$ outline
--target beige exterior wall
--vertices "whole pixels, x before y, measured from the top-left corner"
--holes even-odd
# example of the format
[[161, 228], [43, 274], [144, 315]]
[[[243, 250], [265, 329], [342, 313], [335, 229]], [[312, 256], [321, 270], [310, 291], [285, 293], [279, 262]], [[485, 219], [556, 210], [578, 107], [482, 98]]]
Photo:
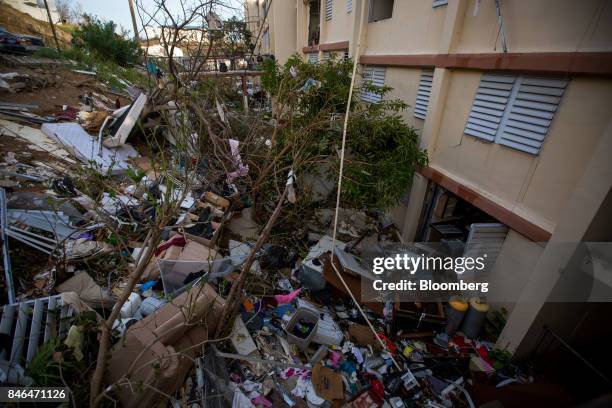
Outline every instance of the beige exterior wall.
[[[608, 0], [584, 0], [580, 1], [570, 0], [517, 0], [502, 2], [502, 12], [509, 52], [545, 52], [608, 51], [612, 49], [612, 23], [612, 2]], [[473, 15], [475, 0], [468, 0], [457, 46], [451, 50], [455, 53], [482, 52], [494, 52], [498, 28], [495, 1], [481, 1], [478, 16]], [[499, 40], [496, 51], [501, 52]]]
[[271, 36], [270, 40], [271, 46], [271, 52], [281, 64], [285, 63], [290, 56], [296, 52], [295, 46], [296, 40], [296, 3], [289, 1], [281, 1], [283, 2], [274, 1], [272, 4], [270, 19], [270, 27]]
[[407, 123], [417, 129], [422, 129], [424, 120], [414, 117], [414, 108], [421, 75], [423, 69], [397, 68], [388, 67], [386, 70], [385, 84], [393, 88], [386, 96], [387, 99], [400, 99], [409, 105], [407, 109], [402, 112], [402, 116]]
[[[249, 28], [255, 38], [259, 35], [259, 39], [256, 45], [256, 51], [261, 54], [273, 54], [280, 63], [284, 63], [292, 54], [296, 52], [295, 46], [296, 42], [296, 4], [292, 1], [275, 1], [264, 4], [264, 0], [245, 0], [245, 12]], [[264, 9], [264, 5], [269, 6], [268, 14], [265, 17]], [[268, 36], [268, 43], [264, 42], [264, 38], [266, 31]]]
[[405, 54], [430, 54], [438, 52], [446, 14], [447, 6], [432, 8], [432, 1], [426, 0], [400, 1], [396, 0], [394, 3], [393, 18], [367, 24], [367, 54], [372, 55]]
[[[331, 43], [350, 40], [352, 36], [354, 10], [352, 13], [347, 13], [346, 0], [333, 0], [332, 13], [332, 19], [327, 22], [325, 15], [325, 0], [322, 1], [321, 32], [321, 43]], [[356, 0], [353, 5], [353, 10], [357, 3]]]
[[438, 136], [434, 148], [430, 153], [430, 165], [473, 188], [494, 201], [547, 230], [552, 232], [567, 201], [581, 176], [596, 145], [599, 141], [610, 118], [609, 103], [612, 99], [612, 81], [582, 78], [574, 78], [570, 81], [556, 113], [539, 155], [533, 155], [496, 144], [483, 142], [476, 138], [462, 134], [464, 129], [482, 73], [471, 71], [454, 71], [451, 75], [450, 85]]

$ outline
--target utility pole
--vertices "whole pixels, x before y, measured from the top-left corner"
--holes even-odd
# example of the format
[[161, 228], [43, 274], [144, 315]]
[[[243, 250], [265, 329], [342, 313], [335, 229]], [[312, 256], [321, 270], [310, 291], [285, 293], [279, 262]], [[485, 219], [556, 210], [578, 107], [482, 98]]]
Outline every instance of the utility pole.
[[128, 2], [130, 10], [132, 22], [133, 25], [134, 35], [135, 40], [137, 41], [139, 40], [138, 35], [138, 30], [137, 26], [135, 13], [134, 9], [133, 0], [128, 0]]
[[47, 1], [48, 0], [44, 0], [45, 7], [47, 12], [48, 19], [51, 26], [52, 32], [58, 52], [60, 51], [60, 48], [55, 28], [52, 19], [49, 7]]

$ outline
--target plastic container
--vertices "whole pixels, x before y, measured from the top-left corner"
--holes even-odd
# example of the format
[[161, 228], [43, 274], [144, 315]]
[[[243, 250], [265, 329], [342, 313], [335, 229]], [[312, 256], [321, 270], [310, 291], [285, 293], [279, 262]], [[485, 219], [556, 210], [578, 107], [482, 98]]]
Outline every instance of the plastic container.
[[[287, 335], [287, 340], [289, 343], [296, 344], [301, 351], [305, 351], [313, 340], [318, 328], [319, 316], [311, 310], [304, 308], [298, 308], [290, 320], [285, 327], [285, 331]], [[307, 337], [303, 338], [296, 336], [292, 333], [294, 328], [300, 321], [303, 321], [314, 325]]]
[[470, 305], [469, 309], [466, 314], [460, 329], [465, 335], [467, 338], [472, 339], [477, 337], [484, 323], [487, 313], [489, 309], [489, 305], [476, 299], [470, 301]]
[[446, 322], [445, 333], [450, 336], [454, 335], [459, 328], [467, 310], [468, 310], [468, 303], [464, 301], [460, 300], [453, 300], [455, 301], [450, 301], [446, 308]]
[[135, 315], [139, 308], [141, 304], [141, 298], [139, 294], [132, 292], [126, 301], [121, 308], [120, 313], [120, 317], [124, 319], [131, 318]]

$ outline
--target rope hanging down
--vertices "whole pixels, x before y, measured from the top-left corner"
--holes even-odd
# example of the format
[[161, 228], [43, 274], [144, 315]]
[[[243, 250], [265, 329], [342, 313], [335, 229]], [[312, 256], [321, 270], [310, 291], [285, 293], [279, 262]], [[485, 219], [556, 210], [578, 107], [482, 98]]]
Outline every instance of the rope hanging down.
[[[359, 303], [343, 278], [340, 272], [335, 265], [334, 260], [338, 219], [343, 173], [344, 164], [347, 128], [353, 92], [358, 61], [361, 46], [363, 25], [366, 1], [361, 1], [361, 12], [359, 16], [360, 20], [357, 42], [353, 58], [353, 67], [351, 81], [343, 127], [339, 174], [337, 189], [337, 194], [334, 219], [331, 252], [331, 264], [337, 276], [348, 293], [372, 332], [384, 350], [389, 351], [385, 342], [381, 339], [370, 321], [364, 312]], [[401, 368], [390, 352], [389, 354], [394, 364], [399, 371]]]

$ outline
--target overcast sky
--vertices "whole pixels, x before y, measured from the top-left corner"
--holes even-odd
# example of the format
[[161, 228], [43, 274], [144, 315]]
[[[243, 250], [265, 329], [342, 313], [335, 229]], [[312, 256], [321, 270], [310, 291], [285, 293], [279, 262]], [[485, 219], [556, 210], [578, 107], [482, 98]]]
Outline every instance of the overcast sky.
[[[68, 0], [74, 5], [79, 3], [84, 13], [92, 14], [104, 20], [112, 20], [120, 26], [131, 33], [133, 32], [128, 0]], [[228, 18], [234, 14], [238, 14], [241, 18], [243, 14], [243, 0], [222, 0], [236, 10], [225, 8], [221, 11], [223, 20]], [[181, 9], [180, 4], [182, 1], [186, 4], [194, 4], [199, 0], [167, 0], [166, 1], [167, 6], [172, 13], [180, 13]], [[136, 3], [145, 5], [147, 10], [151, 10], [155, 0], [134, 0]], [[142, 29], [140, 19], [137, 13], [137, 23], [140, 30]]]

